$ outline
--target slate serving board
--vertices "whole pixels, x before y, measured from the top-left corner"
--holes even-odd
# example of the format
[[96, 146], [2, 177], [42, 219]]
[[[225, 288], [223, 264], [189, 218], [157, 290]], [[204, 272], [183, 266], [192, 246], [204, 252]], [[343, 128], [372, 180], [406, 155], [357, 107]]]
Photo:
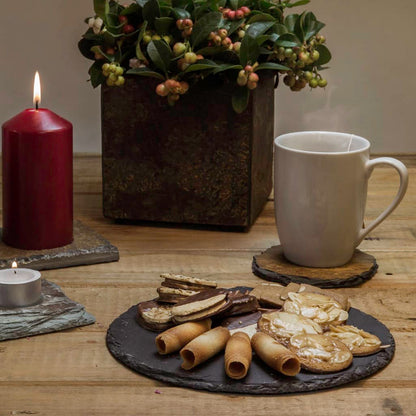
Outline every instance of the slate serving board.
[[181, 387], [185, 387], [216, 392], [252, 394], [276, 394], [315, 391], [335, 387], [370, 376], [389, 364], [393, 357], [395, 349], [395, 342], [387, 327], [373, 317], [351, 307], [349, 314], [348, 324], [354, 325], [378, 336], [381, 340], [383, 345], [391, 346], [373, 355], [365, 357], [354, 357], [353, 364], [347, 369], [340, 372], [325, 375], [308, 373], [303, 371], [295, 377], [287, 377], [275, 372], [263, 363], [254, 354], [252, 363], [247, 377], [242, 380], [232, 380], [224, 374], [224, 354], [219, 354], [191, 371], [186, 371], [180, 368], [182, 360], [177, 352], [163, 357], [157, 353], [154, 341], [157, 333], [146, 330], [135, 322], [136, 306], [132, 307], [112, 322], [108, 330], [106, 339], [108, 349], [113, 356], [127, 367], [145, 376]]

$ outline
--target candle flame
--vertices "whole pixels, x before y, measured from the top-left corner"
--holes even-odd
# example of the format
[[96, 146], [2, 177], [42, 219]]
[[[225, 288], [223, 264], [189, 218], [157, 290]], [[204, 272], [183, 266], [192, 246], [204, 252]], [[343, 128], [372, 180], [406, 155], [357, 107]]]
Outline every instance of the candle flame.
[[34, 90], [33, 101], [37, 109], [38, 105], [39, 106], [41, 99], [41, 91], [40, 80], [38, 71], [36, 71], [34, 82]]
[[12, 266], [12, 268], [17, 268], [17, 262], [15, 261], [13, 261]]

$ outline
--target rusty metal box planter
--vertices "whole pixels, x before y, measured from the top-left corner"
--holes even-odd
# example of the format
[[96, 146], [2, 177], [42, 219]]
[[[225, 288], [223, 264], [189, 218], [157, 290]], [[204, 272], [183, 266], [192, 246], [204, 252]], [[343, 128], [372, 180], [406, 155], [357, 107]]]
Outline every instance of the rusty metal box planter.
[[236, 114], [231, 107], [231, 84], [224, 83], [202, 82], [192, 87], [173, 108], [168, 106], [165, 99], [155, 95], [156, 80], [138, 77], [129, 77], [124, 88], [102, 86], [102, 150], [103, 172], [103, 203], [105, 216], [117, 220], [150, 221], [248, 228], [256, 219], [268, 198], [271, 188], [274, 100], [273, 77], [264, 77], [252, 96], [248, 108], [241, 114]]

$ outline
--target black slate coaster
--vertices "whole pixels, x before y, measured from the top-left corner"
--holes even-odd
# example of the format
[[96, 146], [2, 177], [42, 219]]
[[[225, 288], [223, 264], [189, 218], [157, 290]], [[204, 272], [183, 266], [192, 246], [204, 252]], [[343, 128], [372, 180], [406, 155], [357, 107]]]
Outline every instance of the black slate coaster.
[[287, 377], [273, 371], [254, 355], [250, 370], [246, 378], [242, 380], [232, 380], [224, 374], [224, 354], [219, 354], [203, 364], [190, 371], [186, 371], [180, 368], [182, 360], [178, 353], [162, 356], [157, 353], [154, 341], [156, 334], [144, 329], [135, 322], [136, 306], [132, 306], [129, 310], [124, 313], [111, 324], [107, 333], [107, 346], [111, 354], [122, 363], [131, 369], [145, 376], [181, 387], [185, 387], [216, 392], [254, 394], [276, 394], [315, 391], [335, 387], [370, 376], [386, 366], [392, 359], [395, 349], [395, 342], [389, 330], [375, 318], [351, 307], [349, 314], [348, 324], [354, 325], [378, 336], [381, 340], [383, 345], [391, 346], [373, 355], [365, 357], [354, 357], [353, 363], [348, 369], [332, 374], [313, 374], [302, 371], [295, 377]]
[[91, 324], [95, 322], [95, 318], [86, 311], [83, 305], [73, 301], [67, 297], [65, 295], [59, 286], [46, 280], [42, 280], [42, 300], [38, 304], [26, 307], [14, 308], [12, 309], [0, 307], [0, 341], [19, 338], [41, 334], [53, 332]]
[[24, 267], [37, 270], [43, 270], [85, 265], [117, 261], [119, 260], [119, 254], [118, 249], [101, 236], [77, 220], [74, 220], [74, 241], [69, 245], [53, 249], [39, 250], [23, 250], [11, 247], [7, 245], [0, 239], [0, 269], [10, 268], [12, 262], [16, 261], [19, 267]]
[[269, 248], [262, 253], [253, 257], [252, 266], [252, 270], [255, 275], [266, 280], [286, 285], [292, 282], [300, 284], [307, 284], [317, 286], [321, 288], [333, 288], [354, 287], [362, 284], [370, 279], [376, 274], [378, 267], [376, 260], [373, 256], [365, 252], [356, 249], [350, 262], [342, 266], [326, 268], [316, 268], [300, 266], [292, 263], [285, 258], [281, 244]]

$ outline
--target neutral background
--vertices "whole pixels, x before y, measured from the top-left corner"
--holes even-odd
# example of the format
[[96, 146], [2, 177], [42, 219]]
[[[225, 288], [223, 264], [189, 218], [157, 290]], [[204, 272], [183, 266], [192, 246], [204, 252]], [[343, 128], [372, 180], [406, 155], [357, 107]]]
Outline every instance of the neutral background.
[[[328, 39], [328, 45], [333, 53], [332, 68], [324, 73], [330, 85], [325, 89], [293, 93], [283, 86], [276, 91], [275, 135], [295, 130], [319, 129], [346, 131], [367, 137], [373, 143], [372, 152], [407, 153], [416, 152], [416, 139], [414, 135], [416, 100], [416, 55], [413, 51], [413, 43], [416, 9], [416, 3], [412, 0], [401, 0], [398, 4], [387, 0], [313, 0], [307, 7], [328, 25], [322, 32]], [[74, 123], [74, 151], [100, 153], [99, 90], [93, 90], [87, 82], [87, 70], [90, 63], [78, 53], [77, 43], [81, 35], [86, 29], [83, 19], [92, 14], [92, 0], [23, 0], [6, 2], [1, 0], [2, 9], [0, 16], [0, 53], [1, 59], [0, 96], [0, 124], [20, 111], [32, 105], [32, 90], [33, 76], [36, 69], [40, 71], [43, 91], [42, 106], [47, 107]]]

